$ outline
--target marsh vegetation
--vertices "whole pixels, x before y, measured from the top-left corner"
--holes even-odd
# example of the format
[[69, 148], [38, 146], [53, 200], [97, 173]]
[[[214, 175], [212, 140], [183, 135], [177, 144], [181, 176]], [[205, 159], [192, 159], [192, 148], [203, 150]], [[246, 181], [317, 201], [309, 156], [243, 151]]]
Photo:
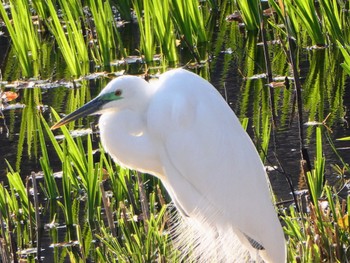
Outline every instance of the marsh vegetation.
[[185, 67], [213, 83], [227, 100], [252, 138], [268, 171], [275, 197], [276, 209], [279, 213], [288, 242], [288, 262], [348, 262], [350, 258], [350, 227], [349, 223], [350, 197], [348, 193], [349, 131], [347, 120], [350, 99], [348, 75], [350, 71], [350, 3], [345, 0], [243, 1], [215, 0], [125, 0], [121, 1], [105, 0], [0, 0], [0, 58], [1, 68], [0, 91], [0, 174], [3, 182], [0, 186], [0, 253], [3, 262], [26, 260], [31, 263], [37, 260], [60, 262], [176, 262], [181, 254], [172, 247], [168, 224], [172, 215], [167, 194], [158, 179], [116, 166], [100, 145], [95, 117], [91, 117], [71, 124], [54, 133], [48, 128], [62, 116], [76, 109], [97, 95], [110, 79], [123, 74], [139, 75], [152, 81], [161, 73], [172, 67]]

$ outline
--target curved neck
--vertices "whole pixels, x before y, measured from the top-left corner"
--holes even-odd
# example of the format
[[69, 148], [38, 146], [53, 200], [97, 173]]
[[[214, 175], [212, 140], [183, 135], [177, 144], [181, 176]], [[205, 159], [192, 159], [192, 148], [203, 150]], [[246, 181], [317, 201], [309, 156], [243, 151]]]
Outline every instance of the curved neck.
[[118, 112], [108, 112], [103, 114], [100, 118], [99, 122], [102, 144], [105, 150], [111, 155], [115, 162], [125, 167], [152, 174], [158, 177], [162, 177], [163, 169], [153, 142], [152, 142], [147, 129], [147, 124], [145, 120], [145, 115], [131, 110], [123, 110]]

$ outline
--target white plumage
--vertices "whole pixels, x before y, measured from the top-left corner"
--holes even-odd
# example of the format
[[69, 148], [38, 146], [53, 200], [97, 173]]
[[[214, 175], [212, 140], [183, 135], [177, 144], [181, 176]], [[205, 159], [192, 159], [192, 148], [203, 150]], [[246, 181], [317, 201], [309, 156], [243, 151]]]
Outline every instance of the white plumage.
[[[125, 76], [112, 80], [102, 91], [98, 97], [63, 119], [54, 128], [87, 114], [102, 114], [99, 121], [102, 144], [105, 149], [120, 165], [159, 177], [165, 186], [181, 216], [175, 220], [173, 230], [176, 243], [180, 249], [190, 250], [196, 260], [204, 262], [241, 262], [247, 259], [248, 250], [251, 258], [261, 258], [268, 262], [280, 263], [286, 261], [286, 252], [284, 235], [270, 197], [270, 191], [267, 176], [255, 147], [233, 112], [216, 89], [208, 82], [195, 74], [182, 69], [175, 69], [162, 74], [157, 82], [149, 83], [140, 78], [132, 76]], [[191, 249], [186, 248], [188, 243], [192, 244]]]

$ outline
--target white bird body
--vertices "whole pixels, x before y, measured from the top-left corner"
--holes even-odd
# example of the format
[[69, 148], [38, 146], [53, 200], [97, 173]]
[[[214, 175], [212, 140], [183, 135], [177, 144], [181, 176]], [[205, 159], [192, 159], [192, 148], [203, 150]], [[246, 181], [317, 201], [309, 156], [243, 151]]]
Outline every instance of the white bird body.
[[[128, 168], [152, 174], [160, 178], [182, 216], [185, 226], [178, 231], [180, 248], [185, 242], [192, 241], [197, 248], [196, 257], [204, 261], [234, 262], [234, 252], [229, 252], [237, 242], [237, 238], [249, 250], [251, 255], [258, 254], [267, 262], [281, 263], [286, 261], [285, 243], [283, 231], [271, 201], [267, 175], [255, 147], [233, 112], [216, 89], [211, 84], [195, 74], [182, 69], [175, 69], [162, 74], [157, 83], [148, 83], [140, 78], [128, 76], [118, 78], [110, 82], [99, 96], [118, 92], [122, 94], [119, 99], [106, 103], [98, 113], [102, 113], [99, 122], [102, 145], [116, 162]], [[182, 233], [193, 227], [197, 229], [192, 234]], [[211, 252], [205, 251], [210, 247]]]

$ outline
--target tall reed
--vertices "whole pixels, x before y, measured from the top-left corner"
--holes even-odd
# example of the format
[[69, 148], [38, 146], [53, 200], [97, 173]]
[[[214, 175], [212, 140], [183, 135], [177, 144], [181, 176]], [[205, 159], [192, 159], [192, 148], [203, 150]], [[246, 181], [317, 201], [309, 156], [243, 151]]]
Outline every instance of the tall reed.
[[[154, 53], [155, 55], [154, 30], [152, 24], [150, 8], [150, 1], [149, 1], [132, 0], [133, 5], [136, 15], [138, 19], [138, 25], [139, 27], [141, 40], [140, 47], [143, 54], [146, 62], [150, 62], [153, 61]], [[144, 15], [143, 13], [144, 10]]]
[[79, 76], [88, 72], [88, 64], [89, 60], [86, 42], [83, 35], [81, 21], [81, 15], [82, 9], [80, 1], [76, 0], [66, 1], [60, 0], [59, 2], [63, 12], [63, 20], [66, 28], [62, 25], [54, 4], [52, 0], [48, 0], [47, 4], [50, 16], [50, 19], [45, 20], [50, 31], [53, 35], [58, 44], [61, 53], [65, 60], [70, 71], [73, 76]]
[[329, 41], [333, 43], [337, 40], [343, 43], [345, 38], [345, 33], [344, 35], [343, 29], [345, 25], [345, 19], [346, 19], [343, 11], [336, 0], [323, 0], [325, 1], [320, 1], [320, 5], [322, 16], [325, 26], [324, 31], [330, 35], [328, 36], [332, 39]]
[[240, 9], [242, 14], [242, 18], [245, 25], [245, 28], [249, 31], [255, 31], [259, 29], [260, 27], [260, 21], [259, 0], [248, 0], [250, 1], [242, 0], [237, 0], [237, 5], [238, 5]]
[[341, 65], [347, 74], [350, 75], [350, 47], [348, 45], [344, 47], [338, 40], [337, 42], [338, 46], [344, 58], [344, 61]]
[[206, 59], [198, 50], [199, 46], [207, 42], [206, 26], [197, 0], [191, 0], [187, 1], [183, 0], [171, 0], [171, 13], [177, 33], [177, 35], [181, 40], [182, 44], [188, 48], [192, 53], [196, 60], [199, 62]]
[[37, 30], [34, 26], [34, 24], [32, 20], [32, 16], [30, 2], [25, 0], [21, 0], [17, 1], [12, 0], [8, 3], [10, 3], [10, 11], [11, 17], [9, 17], [5, 9], [3, 4], [0, 4], [0, 13], [5, 23], [10, 35], [12, 43], [18, 57], [19, 62], [21, 66], [23, 75], [26, 77], [37, 76], [38, 74], [38, 67], [37, 63], [39, 58], [39, 39]]
[[298, 0], [294, 2], [295, 6], [294, 7], [293, 2], [289, 1], [286, 1], [286, 2], [294, 12], [298, 15], [299, 19], [299, 23], [302, 23], [313, 41], [314, 44], [320, 45], [324, 45], [325, 43], [325, 38], [322, 30], [320, 21], [316, 11], [315, 5], [313, 0], [308, 0], [304, 1]]
[[[120, 35], [117, 29], [116, 24], [109, 1], [99, 0], [95, 1], [93, 0], [88, 1], [88, 5], [91, 11], [93, 17], [94, 27], [90, 28], [92, 36], [96, 29], [96, 43], [91, 44], [95, 48], [98, 59], [96, 59], [96, 62], [103, 65], [108, 70], [110, 66], [110, 62], [116, 58], [116, 48], [118, 47], [121, 54], [125, 57], [126, 55], [122, 44]], [[95, 39], [95, 35], [92, 40], [94, 43]]]
[[154, 30], [157, 41], [160, 45], [160, 49], [166, 60], [172, 63], [177, 61], [176, 40], [175, 30], [172, 19], [169, 15], [171, 11], [170, 6], [170, 1], [165, 1], [157, 0], [153, 1], [149, 0], [145, 0], [149, 2], [145, 7], [144, 12], [149, 12], [151, 17]]

